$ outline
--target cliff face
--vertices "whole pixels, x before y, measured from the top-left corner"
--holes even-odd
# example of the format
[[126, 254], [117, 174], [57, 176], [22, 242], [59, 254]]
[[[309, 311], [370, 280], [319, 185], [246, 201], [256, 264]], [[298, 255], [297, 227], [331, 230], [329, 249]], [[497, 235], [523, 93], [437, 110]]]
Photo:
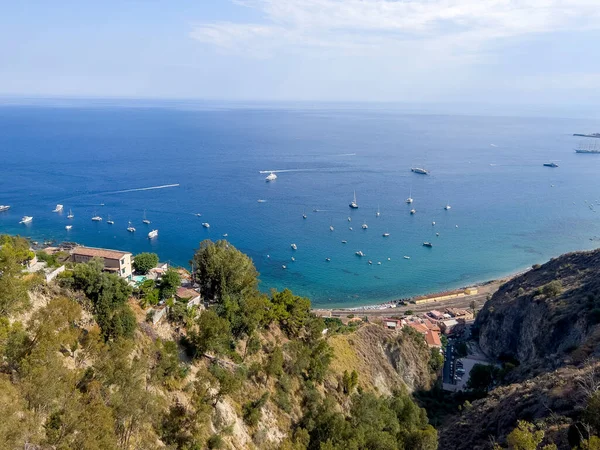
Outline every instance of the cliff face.
[[483, 351], [493, 358], [509, 357], [517, 359], [524, 368], [552, 368], [571, 362], [576, 363], [597, 354], [600, 339], [600, 250], [566, 254], [511, 280], [501, 287], [486, 304], [476, 319], [475, 326], [479, 331], [479, 343]]

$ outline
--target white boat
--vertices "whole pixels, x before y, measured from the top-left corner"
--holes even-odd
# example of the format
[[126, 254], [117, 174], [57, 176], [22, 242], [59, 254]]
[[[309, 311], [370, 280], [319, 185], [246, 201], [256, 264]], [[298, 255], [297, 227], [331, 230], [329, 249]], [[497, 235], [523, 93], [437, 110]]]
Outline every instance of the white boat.
[[111, 224], [110, 225], [114, 224], [114, 221], [110, 219], [110, 214], [108, 217], [107, 224]]
[[277, 175], [275, 173], [271, 172], [265, 179], [267, 183], [268, 182], [273, 181], [277, 179]]
[[70, 208], [69, 213], [67, 216], [67, 219], [72, 219], [74, 216], [71, 209]]
[[344, 244], [345, 244], [348, 242], [345, 240], [340, 241]]
[[332, 260], [330, 258], [326, 258], [326, 262], [330, 262]]
[[66, 224], [65, 229], [68, 230], [72, 229], [72, 225], [67, 225]]
[[286, 265], [282, 265], [282, 269], [285, 269], [283, 270], [287, 269]]
[[450, 210], [451, 208], [451, 206], [449, 204], [448, 202], [444, 208], [446, 210]]
[[368, 262], [369, 265], [372, 265], [372, 261], [370, 259]]
[[365, 256], [365, 254], [361, 251], [360, 250], [354, 253], [358, 256], [361, 257]]
[[390, 235], [390, 233], [388, 232], [386, 232], [381, 236], [385, 237], [389, 237]]
[[148, 234], [148, 238], [151, 239], [152, 239], [158, 236], [158, 230], [155, 229], [155, 230], [150, 231]]
[[351, 223], [351, 218], [349, 215], [347, 219], [349, 223], [350, 221]]
[[334, 229], [333, 225], [330, 225], [329, 229], [331, 230], [329, 231], [334, 231]]
[[291, 257], [291, 261], [295, 262], [295, 257]]
[[263, 199], [258, 199], [257, 202], [260, 203], [266, 203], [267, 201]]
[[362, 224], [361, 228], [364, 229], [368, 229], [368, 225], [367, 225], [366, 221]]
[[132, 233], [136, 231], [136, 230], [132, 225], [130, 221], [129, 220], [127, 231]]
[[379, 262], [378, 261], [377, 265], [381, 265], [383, 263]]
[[354, 190], [354, 195], [353, 200], [349, 205], [349, 207], [353, 209], [357, 209], [358, 207], [358, 205], [356, 199], [356, 193]]
[[305, 210], [303, 212], [303, 217], [302, 215], [303, 219], [307, 219], [307, 216]]
[[428, 175], [429, 173], [430, 172], [425, 169], [416, 167], [417, 168], [411, 168], [411, 171], [418, 174]]
[[409, 192], [409, 197], [406, 199], [406, 203], [409, 204], [413, 203], [413, 199], [411, 195], [412, 195], [412, 187]]
[[145, 224], [149, 224], [152, 222], [146, 218], [146, 210], [144, 210], [144, 213], [142, 222]]
[[103, 220], [102, 217], [96, 215], [90, 220], [98, 222]]
[[57, 204], [55, 208], [52, 212], [61, 212], [63, 209], [63, 205], [59, 204]]
[[413, 215], [417, 212], [416, 211], [415, 209], [411, 209], [410, 212], [411, 215]]
[[293, 244], [292, 242], [291, 247], [293, 250], [297, 250], [297, 246], [294, 242]]
[[435, 226], [436, 222], [434, 220], [432, 223], [432, 226]]
[[203, 227], [208, 229], [209, 227], [210, 229], [210, 224], [206, 222], [202, 223], [202, 225]]
[[203, 215], [200, 213], [196, 213], [195, 215], [196, 217], [200, 217]]
[[228, 237], [228, 233], [226, 233], [222, 235], [223, 237], [227, 238]]
[[6, 211], [10, 209], [10, 206], [8, 205], [0, 205], [0, 212], [2, 212]]
[[410, 256], [403, 256], [403, 258], [408, 260], [409, 258], [410, 260]]
[[379, 206], [378, 204], [378, 209], [376, 213], [376, 217], [380, 217], [380, 211]]
[[33, 218], [32, 216], [23, 216], [20, 222], [18, 223], [22, 224], [26, 224], [31, 222]]
[[350, 229], [348, 230], [353, 231], [353, 228], [351, 227], [348, 228]]

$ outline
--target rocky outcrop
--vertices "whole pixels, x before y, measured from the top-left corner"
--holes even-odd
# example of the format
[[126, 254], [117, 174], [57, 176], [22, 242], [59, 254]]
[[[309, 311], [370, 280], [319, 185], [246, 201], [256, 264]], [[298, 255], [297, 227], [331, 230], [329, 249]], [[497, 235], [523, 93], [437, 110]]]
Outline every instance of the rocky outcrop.
[[600, 338], [598, 327], [600, 320], [600, 250], [588, 252], [578, 252], [564, 255], [514, 278], [502, 286], [486, 304], [476, 319], [475, 328], [479, 333], [479, 344], [483, 351], [491, 357], [500, 359], [504, 357], [518, 360], [523, 369], [539, 370], [556, 368], [568, 363], [577, 363], [598, 354]]
[[526, 381], [496, 388], [486, 397], [462, 408], [462, 412], [453, 420], [447, 423], [439, 430], [439, 450], [482, 450], [491, 448], [492, 440], [505, 445], [507, 435], [516, 427], [518, 420], [526, 420], [533, 423], [542, 424], [545, 432], [545, 443], [555, 443], [559, 449], [572, 449], [574, 445], [568, 442], [569, 429], [577, 422], [582, 408], [586, 402], [586, 381], [593, 376], [596, 381], [600, 363], [593, 363], [581, 368], [566, 367], [539, 376]]

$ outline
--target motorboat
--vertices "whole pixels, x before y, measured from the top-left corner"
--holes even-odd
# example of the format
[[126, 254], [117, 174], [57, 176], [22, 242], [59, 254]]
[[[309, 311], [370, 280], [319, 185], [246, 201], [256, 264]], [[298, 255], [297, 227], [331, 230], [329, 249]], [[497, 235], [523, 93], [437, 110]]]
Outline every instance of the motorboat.
[[430, 172], [425, 169], [416, 167], [417, 168], [411, 168], [411, 171], [418, 174], [428, 175], [429, 173]]
[[354, 253], [358, 256], [361, 257], [365, 256], [365, 254], [361, 251], [360, 250]]
[[363, 229], [368, 229], [368, 226], [366, 222], [364, 222], [361, 227]]
[[297, 246], [294, 242], [293, 244], [292, 242], [291, 247], [293, 250], [297, 250]]
[[265, 178], [266, 182], [270, 182], [275, 180], [277, 179], [277, 175], [274, 173], [272, 172]]
[[390, 233], [388, 232], [386, 232], [381, 236], [385, 237], [389, 237], [390, 235]]
[[329, 258], [324, 259], [327, 261], [325, 262], [329, 262], [332, 260]]
[[90, 220], [98, 222], [103, 220], [102, 217], [96, 215]]
[[342, 244], [346, 244], [347, 242], [347, 240], [342, 240], [342, 242], [341, 240]]
[[432, 223], [432, 226], [435, 226], [436, 222], [434, 220]]
[[151, 239], [156, 238], [158, 235], [158, 230], [155, 229], [155, 230], [150, 231], [148, 234], [148, 238]]
[[329, 231], [334, 231], [334, 229], [333, 225], [330, 225], [329, 229], [331, 230]]
[[70, 230], [72, 229], [72, 225], [66, 225], [65, 228], [66, 230]]
[[8, 205], [0, 205], [0, 212], [2, 212], [6, 211], [10, 209], [10, 206]]
[[202, 225], [203, 227], [208, 229], [209, 227], [210, 229], [210, 224], [206, 222], [202, 223]]
[[32, 216], [23, 216], [20, 222], [18, 223], [22, 224], [26, 224], [31, 222], [33, 218]]
[[450, 210], [451, 208], [450, 204], [448, 202], [444, 208], [446, 210]]
[[424, 242], [423, 245], [424, 246], [430, 248], [434, 247], [433, 246], [432, 243], [428, 242]]
[[57, 204], [55, 208], [52, 212], [61, 212], [63, 209], [63, 205], [61, 204]]
[[136, 230], [132, 225], [130, 221], [129, 221], [127, 229], [127, 231], [132, 233], [136, 231]]
[[409, 260], [410, 258], [410, 256], [403, 256], [403, 258]]
[[416, 211], [415, 209], [411, 209], [410, 212], [411, 215], [413, 215], [417, 212]]
[[114, 223], [113, 219], [112, 221], [109, 215], [108, 217], [107, 224], [113, 225]]

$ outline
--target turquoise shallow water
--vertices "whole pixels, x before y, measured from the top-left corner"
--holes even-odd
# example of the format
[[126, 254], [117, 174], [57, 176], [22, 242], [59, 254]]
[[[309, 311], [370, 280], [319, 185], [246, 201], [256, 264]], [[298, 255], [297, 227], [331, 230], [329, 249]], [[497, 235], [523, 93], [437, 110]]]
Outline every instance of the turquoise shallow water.
[[[186, 266], [201, 239], [220, 239], [222, 235], [253, 258], [260, 272], [262, 289], [289, 287], [311, 298], [315, 306], [354, 306], [461, 286], [510, 273], [570, 250], [596, 248], [600, 236], [599, 205], [591, 209], [600, 199], [600, 155], [576, 155], [572, 149], [580, 143], [571, 133], [598, 130], [595, 122], [578, 119], [494, 117], [410, 114], [384, 109], [268, 109], [132, 107], [0, 107], [0, 153], [3, 167], [0, 182], [0, 204], [12, 204], [10, 212], [0, 214], [0, 231], [46, 239], [67, 240], [95, 246], [157, 252], [162, 259]], [[276, 182], [266, 183], [259, 171], [280, 169]], [[179, 183], [179, 187], [125, 192], [117, 191]], [[412, 217], [405, 200], [411, 188], [417, 213]], [[410, 168], [417, 165], [431, 170], [430, 177], [412, 174]], [[70, 207], [75, 215], [71, 232], [64, 229]], [[347, 208], [355, 189], [360, 207], [357, 211]], [[22, 215], [35, 216], [29, 227], [17, 224]], [[159, 230], [159, 238], [150, 242], [145, 236], [153, 227]], [[62, 215], [51, 212], [57, 202], [66, 205]], [[552, 170], [541, 165], [555, 159], [560, 167]], [[138, 231], [132, 235], [125, 230], [130, 219]], [[149, 227], [141, 223], [144, 209], [152, 223]], [[89, 220], [96, 213], [105, 217], [101, 224]], [[422, 247], [423, 240], [434, 242], [432, 250]], [[367, 254], [363, 259], [354, 255], [358, 249]], [[116, 225], [105, 224], [109, 213]], [[211, 223], [210, 230], [200, 226], [204, 221]], [[369, 230], [359, 229], [364, 220]], [[381, 217], [374, 216], [379, 204]], [[453, 209], [442, 209], [448, 201]]]

